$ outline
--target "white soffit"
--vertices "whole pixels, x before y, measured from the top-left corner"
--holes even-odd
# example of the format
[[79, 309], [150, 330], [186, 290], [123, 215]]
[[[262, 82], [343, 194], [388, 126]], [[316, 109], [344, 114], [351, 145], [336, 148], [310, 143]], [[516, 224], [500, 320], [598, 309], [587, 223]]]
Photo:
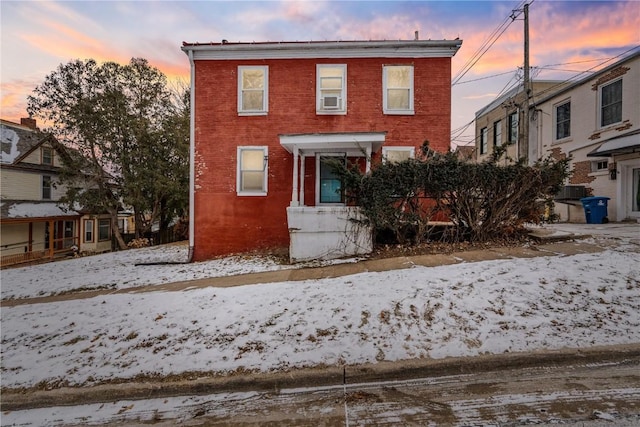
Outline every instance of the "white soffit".
[[194, 60], [235, 60], [258, 59], [306, 59], [329, 58], [420, 58], [453, 57], [461, 46], [463, 40], [414, 40], [410, 41], [350, 42], [301, 42], [259, 43], [183, 44], [182, 50], [186, 52], [192, 51]]
[[280, 135], [280, 143], [288, 152], [293, 153], [295, 147], [304, 152], [328, 152], [335, 151], [340, 152], [359, 153], [368, 147], [375, 152], [384, 144], [386, 133], [382, 132], [367, 133], [363, 132], [356, 132], [352, 133], [305, 134], [291, 135]]
[[640, 133], [635, 132], [629, 135], [609, 140], [603, 143], [596, 149], [587, 154], [588, 157], [610, 156], [613, 154], [626, 154], [640, 151]]

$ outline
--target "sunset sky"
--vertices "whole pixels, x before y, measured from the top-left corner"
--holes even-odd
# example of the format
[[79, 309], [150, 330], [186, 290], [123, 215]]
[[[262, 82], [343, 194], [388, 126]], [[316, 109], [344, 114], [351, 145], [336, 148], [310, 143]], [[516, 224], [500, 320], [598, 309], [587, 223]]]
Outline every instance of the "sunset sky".
[[[523, 65], [523, 23], [521, 14], [513, 22], [509, 17], [514, 9], [521, 7], [522, 1], [364, 1], [314, 0], [310, 1], [0, 1], [1, 46], [1, 119], [16, 121], [26, 116], [26, 97], [60, 64], [75, 59], [89, 59], [126, 63], [133, 57], [142, 57], [161, 70], [171, 79], [189, 80], [189, 64], [186, 56], [180, 49], [182, 42], [218, 42], [225, 38], [231, 42], [413, 39], [416, 29], [422, 39], [463, 39], [463, 46], [454, 58], [452, 76], [456, 76], [480, 47], [502, 23], [512, 22], [493, 46], [460, 80], [452, 89], [452, 130], [461, 127], [473, 120], [475, 112], [492, 101], [504, 88], [511, 87], [523, 74], [517, 70]], [[640, 46], [640, 1], [569, 1], [529, 0], [531, 66], [536, 79], [573, 79], [581, 72], [611, 63], [606, 61]], [[455, 143], [466, 143], [473, 131], [471, 126]]]

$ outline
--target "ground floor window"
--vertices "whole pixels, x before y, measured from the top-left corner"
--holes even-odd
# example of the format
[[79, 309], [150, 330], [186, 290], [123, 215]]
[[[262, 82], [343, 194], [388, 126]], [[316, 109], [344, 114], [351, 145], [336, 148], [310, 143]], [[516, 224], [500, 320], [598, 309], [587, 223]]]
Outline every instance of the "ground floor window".
[[396, 147], [383, 147], [382, 152], [383, 160], [388, 162], [395, 163], [407, 160], [410, 158], [414, 158], [415, 154], [415, 148], [406, 146], [400, 146]]
[[319, 179], [319, 197], [318, 204], [344, 204], [344, 194], [342, 182], [338, 175], [334, 171], [332, 165], [334, 165], [336, 161], [346, 163], [346, 157], [343, 155], [323, 155], [317, 157], [319, 173], [317, 175]]
[[268, 147], [257, 147], [251, 146], [249, 147], [238, 147], [237, 172], [237, 195], [260, 196], [267, 194]]
[[633, 168], [632, 187], [632, 211], [636, 212], [640, 212], [640, 168]]
[[84, 242], [93, 242], [94, 240], [94, 221], [90, 219], [84, 221]]
[[98, 222], [98, 240], [101, 241], [109, 240], [110, 238], [110, 230], [111, 226], [110, 223], [110, 219], [100, 219]]

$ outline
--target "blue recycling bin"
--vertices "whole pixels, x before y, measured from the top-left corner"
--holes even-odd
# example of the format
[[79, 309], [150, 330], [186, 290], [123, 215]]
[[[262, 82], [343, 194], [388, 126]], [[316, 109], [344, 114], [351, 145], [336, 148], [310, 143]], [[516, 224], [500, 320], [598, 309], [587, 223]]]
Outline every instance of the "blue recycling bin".
[[593, 196], [593, 197], [580, 198], [585, 212], [586, 222], [588, 224], [601, 224], [608, 223], [608, 203], [609, 197]]

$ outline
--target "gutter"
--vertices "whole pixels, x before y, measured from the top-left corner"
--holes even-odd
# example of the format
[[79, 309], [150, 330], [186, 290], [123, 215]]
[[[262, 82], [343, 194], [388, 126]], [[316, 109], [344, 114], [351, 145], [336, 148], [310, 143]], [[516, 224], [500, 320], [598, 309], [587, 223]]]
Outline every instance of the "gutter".
[[193, 50], [189, 49], [188, 54], [190, 65], [190, 148], [189, 152], [190, 164], [189, 178], [190, 183], [189, 188], [189, 226], [188, 230], [189, 234], [189, 247], [187, 263], [191, 263], [193, 259], [194, 249], [194, 220], [195, 222], [194, 216], [195, 212], [194, 208], [195, 184], [195, 67], [193, 55]]

